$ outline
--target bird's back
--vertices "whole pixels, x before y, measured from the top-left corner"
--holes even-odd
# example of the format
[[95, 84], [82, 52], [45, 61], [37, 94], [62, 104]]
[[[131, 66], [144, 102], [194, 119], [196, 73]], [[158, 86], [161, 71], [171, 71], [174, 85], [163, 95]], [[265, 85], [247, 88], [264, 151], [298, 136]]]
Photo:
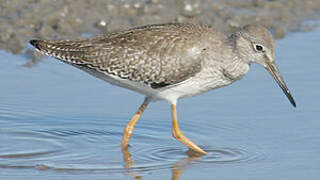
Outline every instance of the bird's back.
[[183, 24], [174, 24], [165, 24], [145, 26], [124, 31], [104, 35], [82, 40], [60, 40], [56, 41], [44, 40], [32, 40], [31, 44], [35, 46], [38, 50], [77, 67], [89, 69], [132, 81], [142, 83], [155, 89], [178, 83], [183, 81], [193, 76], [201, 70], [201, 58], [202, 52], [206, 50], [202, 45], [208, 33], [217, 33], [207, 26], [203, 25]]

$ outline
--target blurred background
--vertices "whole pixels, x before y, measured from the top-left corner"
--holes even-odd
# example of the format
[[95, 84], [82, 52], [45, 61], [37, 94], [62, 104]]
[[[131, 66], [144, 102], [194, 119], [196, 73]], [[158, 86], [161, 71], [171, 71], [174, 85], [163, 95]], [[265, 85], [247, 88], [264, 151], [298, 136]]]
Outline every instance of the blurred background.
[[[150, 0], [0, 0], [0, 179], [10, 180], [25, 179], [150, 179], [154, 180], [173, 179], [291, 179], [319, 179], [320, 175], [320, 125], [319, 96], [320, 4], [318, 0]], [[254, 64], [247, 76], [232, 85], [195, 97], [179, 100], [178, 113], [180, 127], [184, 134], [210, 154], [202, 157], [194, 156], [181, 144], [171, 137], [171, 122], [170, 107], [167, 102], [157, 102], [150, 105], [137, 124], [128, 150], [121, 150], [120, 145], [123, 129], [142, 101], [143, 96], [122, 88], [113, 86], [52, 58], [40, 55], [27, 43], [31, 39], [59, 39], [87, 37], [143, 25], [169, 22], [187, 22], [208, 24], [221, 31], [228, 33], [239, 27], [251, 23], [259, 23], [268, 27], [276, 39], [276, 61], [283, 76], [297, 103], [297, 109], [292, 107], [270, 75], [262, 68]]]
[[[310, 20], [319, 18], [320, 4], [320, 0], [292, 0], [288, 1], [284, 0], [242, 0], [238, 1], [228, 0], [116, 0], [82, 0], [78, 1], [60, 0], [0, 0], [0, 48], [18, 55], [25, 49], [26, 44], [31, 38], [52, 39], [76, 38], [88, 34], [97, 34], [124, 29], [136, 26], [151, 24], [173, 22], [185, 22], [202, 23], [211, 25], [217, 29], [226, 32], [231, 31], [235, 28], [251, 23], [258, 23], [263, 24], [271, 29], [276, 38], [283, 38], [288, 32], [303, 31], [310, 31], [314, 26], [309, 24], [302, 24], [306, 20]], [[34, 64], [29, 62], [28, 67]]]

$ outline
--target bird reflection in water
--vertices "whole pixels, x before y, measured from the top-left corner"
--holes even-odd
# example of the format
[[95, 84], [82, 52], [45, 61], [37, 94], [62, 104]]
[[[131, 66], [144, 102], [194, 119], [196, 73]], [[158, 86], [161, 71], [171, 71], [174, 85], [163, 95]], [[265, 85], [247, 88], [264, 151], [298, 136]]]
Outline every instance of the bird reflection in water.
[[[175, 163], [170, 167], [172, 176], [171, 177], [172, 180], [178, 180], [181, 174], [183, 174], [184, 168], [185, 170], [187, 166], [193, 164], [195, 160], [200, 159], [203, 155], [200, 154], [190, 149], [185, 153], [189, 156], [187, 157], [182, 159]], [[122, 148], [123, 158], [124, 164], [125, 162], [124, 168], [128, 171], [125, 171], [125, 174], [135, 179], [135, 180], [139, 180], [143, 179], [143, 177], [139, 175], [137, 171], [135, 171], [132, 167], [135, 163], [130, 152], [128, 148]]]

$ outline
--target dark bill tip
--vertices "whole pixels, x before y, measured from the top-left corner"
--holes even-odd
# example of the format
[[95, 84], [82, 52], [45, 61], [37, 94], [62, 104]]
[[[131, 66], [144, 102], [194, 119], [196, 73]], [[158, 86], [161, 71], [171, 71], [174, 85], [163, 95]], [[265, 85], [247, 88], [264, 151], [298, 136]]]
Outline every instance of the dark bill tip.
[[282, 88], [285, 94], [289, 100], [290, 102], [293, 106], [294, 107], [296, 108], [296, 103], [294, 99], [289, 91], [290, 90], [286, 90]]

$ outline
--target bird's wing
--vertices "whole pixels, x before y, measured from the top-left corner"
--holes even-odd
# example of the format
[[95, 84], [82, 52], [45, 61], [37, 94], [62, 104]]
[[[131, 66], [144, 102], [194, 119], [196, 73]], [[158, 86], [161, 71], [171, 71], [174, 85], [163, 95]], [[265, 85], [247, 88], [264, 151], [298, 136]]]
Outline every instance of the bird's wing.
[[[83, 40], [61, 40], [57, 41], [39, 40], [32, 40], [29, 42], [40, 51], [68, 63], [92, 69], [122, 78], [146, 84], [154, 88], [159, 88], [178, 83], [183, 81], [193, 76], [201, 70], [201, 61], [199, 57], [201, 55], [202, 49], [193, 44], [199, 44], [197, 38], [193, 38], [197, 33], [193, 30], [192, 34], [188, 28], [194, 28], [197, 26], [174, 24], [166, 24], [160, 25], [146, 26], [116, 33], [114, 33]], [[201, 33], [201, 29], [199, 29], [199, 36]]]

